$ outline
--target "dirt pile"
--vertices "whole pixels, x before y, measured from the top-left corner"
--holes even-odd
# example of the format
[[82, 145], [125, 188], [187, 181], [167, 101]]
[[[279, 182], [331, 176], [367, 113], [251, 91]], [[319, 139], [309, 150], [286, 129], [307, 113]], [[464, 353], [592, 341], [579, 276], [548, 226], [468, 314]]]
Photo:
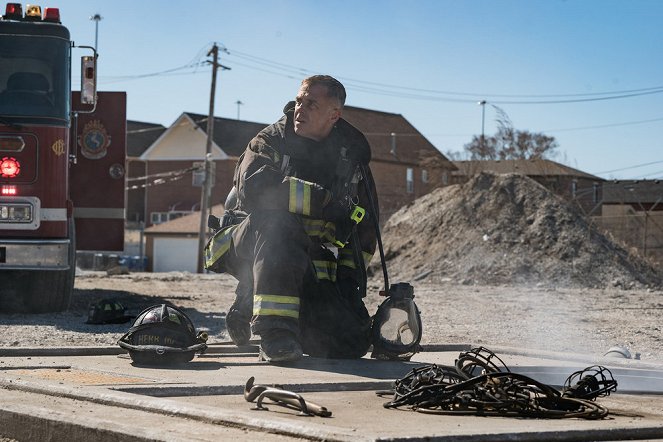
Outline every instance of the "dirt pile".
[[[388, 221], [382, 233], [386, 258], [391, 280], [426, 280], [432, 282], [452, 281], [467, 284], [512, 284], [563, 287], [624, 288], [661, 287], [662, 276], [640, 257], [631, 254], [589, 224], [574, 207], [532, 179], [518, 174], [497, 175], [483, 172], [464, 184], [437, 189], [396, 212]], [[375, 257], [371, 269], [375, 277], [380, 277], [379, 260]]]

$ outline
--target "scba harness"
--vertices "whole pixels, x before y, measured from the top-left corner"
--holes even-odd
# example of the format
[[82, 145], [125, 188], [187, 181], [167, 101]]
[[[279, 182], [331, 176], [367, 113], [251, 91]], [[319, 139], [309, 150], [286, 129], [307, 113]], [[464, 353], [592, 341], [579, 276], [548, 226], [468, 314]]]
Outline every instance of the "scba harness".
[[150, 306], [138, 315], [129, 331], [118, 340], [118, 345], [128, 351], [131, 358], [136, 364], [153, 365], [164, 365], [184, 363], [192, 360], [196, 352], [204, 352], [206, 348], [207, 333], [203, 332], [196, 333], [193, 324], [186, 314], [176, 307], [168, 304]]

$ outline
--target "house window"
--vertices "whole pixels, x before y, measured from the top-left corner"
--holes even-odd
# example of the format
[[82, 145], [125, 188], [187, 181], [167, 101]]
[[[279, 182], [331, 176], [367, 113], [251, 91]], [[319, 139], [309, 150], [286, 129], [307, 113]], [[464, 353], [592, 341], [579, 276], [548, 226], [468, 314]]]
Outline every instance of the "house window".
[[421, 173], [421, 177], [422, 183], [428, 183], [429, 179], [428, 172], [426, 169], [422, 169]]
[[189, 211], [170, 211], [168, 212], [151, 212], [151, 221], [153, 225], [159, 224], [176, 219], [181, 217], [193, 213]]
[[413, 193], [414, 191], [414, 172], [413, 168], [407, 168], [406, 173], [406, 192], [409, 193]]
[[446, 170], [442, 172], [442, 184], [446, 186], [447, 185], [449, 184], [449, 175], [447, 171]]
[[599, 184], [597, 183], [593, 183], [593, 203], [597, 203], [599, 200]]
[[577, 180], [573, 180], [571, 183], [571, 194], [572, 198], [576, 198], [577, 194]]
[[[205, 162], [194, 162], [191, 167], [195, 168], [192, 172], [192, 187], [202, 187], [204, 183], [205, 173]], [[215, 183], [215, 169], [216, 164], [213, 160], [210, 164], [210, 177], [211, 183], [209, 184], [213, 187]]]

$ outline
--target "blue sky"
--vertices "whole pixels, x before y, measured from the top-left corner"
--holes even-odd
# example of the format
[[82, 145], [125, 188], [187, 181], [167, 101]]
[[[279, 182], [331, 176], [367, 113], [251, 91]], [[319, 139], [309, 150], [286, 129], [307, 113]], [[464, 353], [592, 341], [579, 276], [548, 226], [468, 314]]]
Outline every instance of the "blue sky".
[[620, 179], [663, 178], [663, 0], [422, 0], [418, 1], [338, 0], [330, 2], [296, 0], [190, 1], [186, 2], [139, 0], [63, 0], [42, 6], [57, 6], [77, 45], [94, 45], [95, 23], [88, 18], [97, 13], [101, 15], [98, 37], [100, 90], [127, 90], [129, 119], [170, 125], [183, 111], [208, 114], [211, 72], [207, 54], [214, 41], [226, 50], [219, 61], [232, 69], [219, 73], [214, 115], [237, 119], [238, 109], [241, 120], [270, 123], [279, 118], [283, 105], [295, 95], [302, 78], [314, 73], [332, 74], [346, 84], [349, 105], [401, 114], [443, 152], [462, 151], [464, 145], [481, 132], [482, 107], [476, 103], [485, 99], [485, 134], [496, 132], [496, 105], [508, 115], [516, 129], [553, 135], [560, 145], [555, 160], [601, 177]]

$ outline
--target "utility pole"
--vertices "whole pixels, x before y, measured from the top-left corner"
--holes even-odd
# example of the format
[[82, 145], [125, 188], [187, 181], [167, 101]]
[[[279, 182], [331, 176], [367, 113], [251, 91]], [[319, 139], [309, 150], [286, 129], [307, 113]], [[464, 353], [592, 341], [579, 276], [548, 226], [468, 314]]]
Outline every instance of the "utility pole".
[[235, 102], [237, 105], [237, 120], [240, 120], [240, 106], [244, 104], [242, 101], [238, 100]]
[[212, 147], [214, 127], [214, 107], [216, 84], [216, 80], [218, 67], [229, 69], [218, 64], [218, 47], [215, 43], [206, 56], [213, 55], [212, 66], [212, 77], [210, 97], [209, 112], [207, 122], [207, 134], [206, 151], [204, 161], [204, 179], [201, 194], [201, 211], [199, 234], [198, 250], [197, 273], [203, 273], [203, 264], [204, 260], [203, 253], [207, 237], [207, 219], [211, 211], [208, 209], [210, 206], [211, 186], [212, 180], [211, 173]]
[[95, 22], [95, 43], [94, 48], [98, 53], [98, 30], [99, 22], [104, 18], [97, 13], [89, 18], [90, 20], [94, 20]]
[[477, 103], [482, 106], [482, 116], [481, 137], [481, 148], [483, 152], [484, 146], [484, 142], [485, 138], [484, 134], [485, 120], [485, 111], [486, 100], [481, 101]]

